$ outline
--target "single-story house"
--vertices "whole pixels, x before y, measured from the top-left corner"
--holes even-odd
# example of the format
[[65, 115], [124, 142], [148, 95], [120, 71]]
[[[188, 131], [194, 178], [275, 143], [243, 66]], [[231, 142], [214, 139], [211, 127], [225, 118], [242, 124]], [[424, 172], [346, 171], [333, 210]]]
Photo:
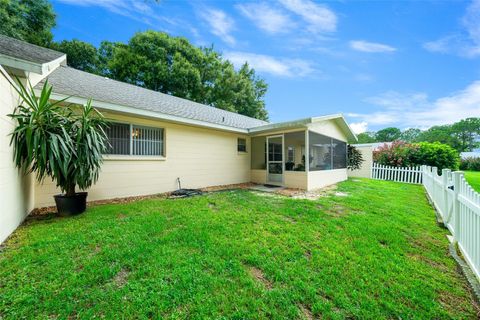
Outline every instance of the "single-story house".
[[65, 54], [0, 35], [0, 74], [1, 133], [0, 200], [3, 208], [0, 219], [0, 242], [4, 240], [33, 208], [54, 205], [53, 195], [60, 192], [50, 180], [40, 184], [17, 170], [13, 165], [9, 134], [14, 128], [15, 124], [8, 116], [20, 102], [18, 96], [6, 79], [17, 75], [23, 83], [30, 82], [39, 92], [47, 78], [53, 89], [53, 99], [57, 100], [67, 98], [68, 103], [85, 104], [88, 99], [93, 99], [93, 104], [112, 123], [107, 131], [111, 146], [106, 153], [98, 182], [89, 191], [89, 201], [113, 198], [154, 194], [172, 191], [178, 188], [178, 180], [184, 188], [194, 188], [251, 182], [312, 190], [347, 179], [347, 139], [357, 139], [343, 116], [338, 114], [303, 119], [279, 123], [271, 123], [88, 73], [67, 66]]

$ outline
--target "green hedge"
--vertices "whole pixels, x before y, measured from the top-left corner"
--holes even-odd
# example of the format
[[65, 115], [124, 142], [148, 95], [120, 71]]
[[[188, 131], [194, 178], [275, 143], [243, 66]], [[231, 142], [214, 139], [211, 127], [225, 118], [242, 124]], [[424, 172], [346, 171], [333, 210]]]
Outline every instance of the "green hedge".
[[389, 145], [386, 144], [374, 152], [374, 159], [378, 164], [401, 167], [405, 167], [423, 165], [435, 166], [440, 171], [445, 168], [454, 170], [458, 170], [460, 161], [459, 155], [457, 151], [448, 145], [437, 142], [431, 143], [425, 142], [410, 144], [401, 141], [397, 141]]
[[480, 171], [480, 157], [467, 157], [469, 158], [461, 159], [460, 162], [460, 170], [473, 171]]

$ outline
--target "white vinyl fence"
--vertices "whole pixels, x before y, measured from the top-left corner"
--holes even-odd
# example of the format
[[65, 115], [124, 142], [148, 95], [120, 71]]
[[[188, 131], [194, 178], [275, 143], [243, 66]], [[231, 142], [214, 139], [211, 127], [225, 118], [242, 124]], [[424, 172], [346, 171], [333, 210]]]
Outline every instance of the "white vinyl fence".
[[421, 167], [403, 168], [384, 166], [374, 163], [372, 166], [372, 178], [379, 180], [387, 180], [410, 183], [422, 184], [426, 190], [435, 208], [441, 217], [445, 226], [448, 228], [458, 246], [466, 261], [476, 276], [480, 281], [480, 194], [473, 189], [464, 178], [463, 172], [454, 172], [445, 168], [439, 176], [436, 167], [422, 166]]
[[452, 172], [448, 169], [444, 169], [441, 176], [438, 175], [437, 168], [433, 167], [423, 166], [423, 184], [437, 211], [442, 218], [444, 224], [449, 229], [458, 245], [466, 261], [479, 280], [480, 280], [480, 194], [474, 190], [465, 179], [463, 172]]
[[421, 167], [397, 167], [381, 165], [373, 162], [371, 175], [372, 179], [393, 181], [418, 184], [422, 184], [422, 171]]

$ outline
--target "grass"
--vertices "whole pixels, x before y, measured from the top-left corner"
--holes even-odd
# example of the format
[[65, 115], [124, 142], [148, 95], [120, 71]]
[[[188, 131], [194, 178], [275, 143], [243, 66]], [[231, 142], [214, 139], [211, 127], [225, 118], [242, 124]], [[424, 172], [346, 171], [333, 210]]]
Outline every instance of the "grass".
[[475, 190], [478, 192], [480, 192], [480, 171], [465, 171], [465, 177], [468, 182], [473, 188]]
[[172, 200], [150, 199], [128, 204], [96, 205], [78, 217], [29, 221], [17, 230], [0, 254], [0, 318], [90, 318], [94, 317], [121, 318], [215, 319], [309, 319], [319, 317], [330, 319], [358, 318], [369, 319], [477, 319], [478, 313], [464, 279], [458, 272], [454, 261], [448, 254], [446, 231], [435, 224], [434, 214], [420, 186], [381, 181], [355, 179], [340, 184], [338, 190], [349, 195], [345, 197], [332, 195], [316, 201], [298, 200], [243, 190], [213, 193], [193, 198]]

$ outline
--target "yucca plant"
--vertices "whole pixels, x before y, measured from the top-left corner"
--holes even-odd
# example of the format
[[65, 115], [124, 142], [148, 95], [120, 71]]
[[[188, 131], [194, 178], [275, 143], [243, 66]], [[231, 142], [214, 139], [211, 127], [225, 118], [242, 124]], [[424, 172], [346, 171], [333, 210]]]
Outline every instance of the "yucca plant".
[[67, 197], [75, 197], [77, 186], [84, 191], [97, 181], [102, 160], [102, 154], [106, 147], [107, 137], [104, 129], [107, 123], [102, 115], [92, 106], [90, 100], [86, 105], [79, 107], [63, 105], [64, 100], [52, 102], [51, 98], [52, 88], [46, 81], [38, 97], [30, 84], [28, 89], [17, 79], [17, 83], [11, 85], [18, 93], [21, 99], [21, 103], [10, 116], [17, 121], [17, 126], [11, 134], [11, 144], [14, 149], [14, 161], [16, 166], [25, 170], [30, 173], [34, 173], [38, 181], [42, 182], [45, 178], [50, 177]]

